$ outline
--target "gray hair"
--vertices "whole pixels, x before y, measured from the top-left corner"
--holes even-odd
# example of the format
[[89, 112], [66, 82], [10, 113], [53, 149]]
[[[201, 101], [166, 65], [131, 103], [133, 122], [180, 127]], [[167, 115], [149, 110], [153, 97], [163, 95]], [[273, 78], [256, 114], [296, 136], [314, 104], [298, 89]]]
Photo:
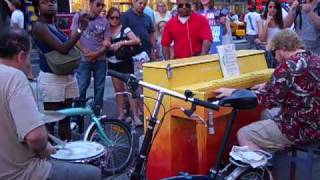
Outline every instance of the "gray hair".
[[285, 30], [282, 30], [274, 36], [270, 42], [268, 44], [267, 49], [270, 51], [277, 50], [279, 49], [291, 51], [299, 49], [304, 49], [304, 45], [303, 42], [299, 36], [294, 31], [287, 29], [283, 29]]

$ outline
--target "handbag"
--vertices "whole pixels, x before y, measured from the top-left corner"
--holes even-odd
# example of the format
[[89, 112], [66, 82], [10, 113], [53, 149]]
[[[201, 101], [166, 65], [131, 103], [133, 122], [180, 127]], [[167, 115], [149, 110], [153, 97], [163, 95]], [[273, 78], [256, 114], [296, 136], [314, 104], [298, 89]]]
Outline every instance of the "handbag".
[[63, 54], [55, 50], [51, 51], [47, 53], [43, 53], [43, 54], [45, 57], [49, 67], [52, 71], [55, 74], [60, 75], [64, 75], [71, 74], [80, 64], [81, 55], [80, 50], [76, 47], [74, 46], [73, 48], [69, 50], [68, 54]]
[[[124, 45], [126, 46], [121, 46], [116, 52], [115, 50], [115, 55], [117, 59], [122, 60], [127, 60], [132, 58], [132, 56], [136, 55], [142, 52], [143, 50], [141, 45]], [[128, 38], [124, 38], [124, 33], [125, 27], [122, 27], [120, 37], [121, 40], [127, 39]]]

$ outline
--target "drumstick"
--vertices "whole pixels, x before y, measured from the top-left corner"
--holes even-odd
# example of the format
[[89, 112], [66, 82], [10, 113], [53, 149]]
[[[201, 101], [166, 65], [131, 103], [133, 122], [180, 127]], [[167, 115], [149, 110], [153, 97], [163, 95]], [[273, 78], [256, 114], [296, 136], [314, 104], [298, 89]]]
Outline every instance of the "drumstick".
[[57, 143], [57, 144], [62, 146], [62, 148], [64, 148], [66, 144], [67, 143], [62, 140], [50, 134], [48, 134], [48, 136], [53, 142]]

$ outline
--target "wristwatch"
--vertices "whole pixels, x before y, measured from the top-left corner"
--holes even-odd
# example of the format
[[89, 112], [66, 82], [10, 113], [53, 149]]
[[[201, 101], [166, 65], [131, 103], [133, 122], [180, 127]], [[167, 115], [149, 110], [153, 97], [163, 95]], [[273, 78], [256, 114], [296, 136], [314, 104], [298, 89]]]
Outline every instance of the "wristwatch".
[[79, 28], [77, 28], [77, 32], [80, 34], [82, 34], [83, 31]]

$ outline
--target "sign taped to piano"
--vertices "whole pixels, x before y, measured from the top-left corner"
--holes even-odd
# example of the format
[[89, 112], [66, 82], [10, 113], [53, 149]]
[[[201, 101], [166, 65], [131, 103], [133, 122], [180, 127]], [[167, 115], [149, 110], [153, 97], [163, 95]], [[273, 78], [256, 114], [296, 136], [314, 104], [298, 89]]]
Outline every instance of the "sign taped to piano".
[[218, 50], [220, 64], [224, 79], [225, 78], [226, 78], [240, 75], [240, 71], [237, 59], [237, 55], [236, 51], [235, 44], [229, 44], [225, 45], [217, 46], [217, 50]]

